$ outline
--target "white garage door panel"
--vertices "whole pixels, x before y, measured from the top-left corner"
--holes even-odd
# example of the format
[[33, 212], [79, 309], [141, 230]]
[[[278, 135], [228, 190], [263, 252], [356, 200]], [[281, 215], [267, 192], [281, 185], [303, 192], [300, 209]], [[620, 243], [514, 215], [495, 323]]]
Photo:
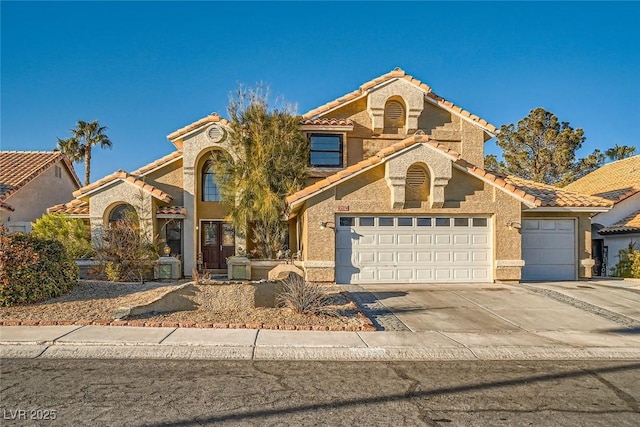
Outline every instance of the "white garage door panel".
[[522, 251], [525, 264], [522, 273], [522, 280], [576, 280], [576, 248], [575, 221], [563, 219], [541, 219], [539, 220], [523, 220], [522, 235]]
[[[401, 217], [376, 216], [372, 227], [370, 215], [365, 226], [360, 226], [360, 217], [346, 217], [343, 222], [339, 217], [336, 222], [337, 241], [336, 268], [336, 282], [341, 283], [397, 283], [470, 281], [481, 282], [491, 281], [492, 264], [489, 221], [485, 218], [475, 222], [470, 219], [459, 221], [457, 227], [453, 219], [444, 219], [440, 222], [450, 224], [436, 227], [436, 219]], [[381, 217], [383, 224], [393, 224], [390, 226], [379, 226]]]
[[434, 280], [433, 274], [433, 270], [429, 269], [422, 269], [418, 268], [417, 270], [416, 268], [416, 279], [419, 281], [429, 282]]

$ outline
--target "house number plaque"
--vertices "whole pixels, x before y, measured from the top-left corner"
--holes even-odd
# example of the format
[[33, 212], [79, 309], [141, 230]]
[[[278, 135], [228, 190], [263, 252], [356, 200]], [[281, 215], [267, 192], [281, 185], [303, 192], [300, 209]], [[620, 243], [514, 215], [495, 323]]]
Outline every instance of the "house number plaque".
[[349, 205], [338, 205], [337, 208], [338, 211], [341, 212], [348, 212], [349, 210]]

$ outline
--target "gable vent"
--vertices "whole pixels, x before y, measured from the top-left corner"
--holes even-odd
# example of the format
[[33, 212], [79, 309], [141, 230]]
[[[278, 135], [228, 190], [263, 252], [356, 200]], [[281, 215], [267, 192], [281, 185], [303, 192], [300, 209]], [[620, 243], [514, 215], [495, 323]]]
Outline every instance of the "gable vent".
[[396, 101], [390, 101], [386, 107], [386, 114], [387, 118], [391, 121], [400, 121], [403, 117], [404, 113], [402, 105]]
[[427, 178], [425, 170], [421, 166], [414, 165], [409, 168], [407, 172], [406, 178], [406, 182], [408, 186], [415, 187], [419, 187], [425, 183]]
[[208, 129], [207, 134], [209, 139], [213, 142], [218, 142], [223, 138], [224, 134], [223, 130], [218, 126], [212, 126], [212, 127]]

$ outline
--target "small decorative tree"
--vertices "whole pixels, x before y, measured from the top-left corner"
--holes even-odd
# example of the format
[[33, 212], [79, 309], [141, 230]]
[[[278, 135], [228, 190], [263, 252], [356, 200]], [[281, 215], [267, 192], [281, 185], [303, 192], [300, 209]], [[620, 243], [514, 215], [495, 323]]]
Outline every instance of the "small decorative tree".
[[268, 100], [268, 90], [260, 86], [255, 89], [240, 88], [230, 100], [228, 107], [230, 126], [229, 141], [237, 159], [218, 151], [213, 152], [217, 183], [221, 190], [222, 202], [229, 210], [231, 219], [238, 235], [251, 235], [257, 251], [257, 256], [263, 258], [274, 258], [276, 253], [284, 247], [287, 225], [282, 219], [286, 206], [285, 197], [303, 187], [307, 176], [309, 153], [309, 143], [298, 126], [300, 120], [292, 106], [280, 100], [275, 107], [270, 106]]

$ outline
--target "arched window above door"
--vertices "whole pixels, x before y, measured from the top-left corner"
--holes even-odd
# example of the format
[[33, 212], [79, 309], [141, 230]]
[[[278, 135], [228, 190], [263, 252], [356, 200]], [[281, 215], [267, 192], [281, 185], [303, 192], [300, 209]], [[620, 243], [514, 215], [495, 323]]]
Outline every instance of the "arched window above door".
[[221, 196], [220, 189], [216, 181], [216, 174], [214, 166], [211, 160], [207, 160], [204, 165], [202, 171], [201, 196], [202, 201], [218, 202], [221, 200]]

